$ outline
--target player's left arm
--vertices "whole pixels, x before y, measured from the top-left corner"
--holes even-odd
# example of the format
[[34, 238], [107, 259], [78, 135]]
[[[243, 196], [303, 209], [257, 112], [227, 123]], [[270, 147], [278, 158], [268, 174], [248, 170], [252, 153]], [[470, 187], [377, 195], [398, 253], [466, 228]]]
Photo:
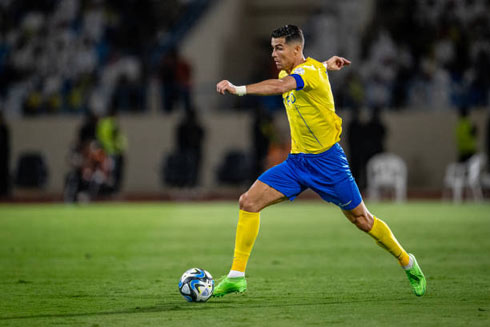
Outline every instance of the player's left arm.
[[296, 79], [288, 75], [283, 78], [279, 79], [271, 79], [252, 84], [240, 86], [236, 86], [227, 80], [223, 80], [217, 84], [217, 92], [221, 94], [229, 93], [235, 95], [243, 95], [247, 94], [258, 95], [278, 95], [296, 89], [297, 87]]
[[341, 69], [345, 66], [347, 66], [351, 64], [351, 63], [348, 59], [341, 57], [338, 56], [334, 56], [323, 62], [324, 66], [330, 71], [337, 71]]

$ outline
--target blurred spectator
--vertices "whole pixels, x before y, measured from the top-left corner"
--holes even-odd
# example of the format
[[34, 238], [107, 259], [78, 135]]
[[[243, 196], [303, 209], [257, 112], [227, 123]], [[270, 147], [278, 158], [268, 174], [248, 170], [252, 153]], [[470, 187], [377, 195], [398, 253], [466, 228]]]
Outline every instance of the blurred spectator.
[[112, 191], [111, 178], [111, 172], [112, 166], [110, 158], [106, 155], [105, 151], [101, 148], [97, 141], [87, 139], [85, 142], [77, 144], [72, 150], [69, 156], [69, 163], [71, 167], [71, 171], [67, 174], [65, 182], [63, 195], [65, 202], [84, 201], [94, 200], [100, 194]]
[[96, 134], [97, 125], [98, 119], [97, 115], [95, 114], [91, 111], [89, 111], [86, 115], [85, 119], [82, 125], [79, 130], [78, 139], [78, 144], [80, 145], [93, 141], [97, 139]]
[[384, 143], [386, 136], [386, 129], [385, 125], [381, 119], [380, 115], [380, 111], [381, 111], [379, 107], [375, 107], [372, 111], [370, 120], [369, 120], [364, 129], [364, 150], [366, 154], [366, 162], [375, 155], [380, 153], [385, 152]]
[[108, 115], [98, 121], [96, 131], [97, 139], [101, 145], [106, 154], [111, 158], [113, 166], [112, 173], [112, 187], [114, 192], [118, 192], [120, 189], [122, 181], [124, 168], [124, 154], [127, 146], [127, 142], [126, 138], [121, 131], [117, 119], [117, 109], [113, 104], [110, 108]]
[[448, 72], [440, 67], [432, 60], [425, 58], [421, 63], [422, 67], [420, 72], [415, 76], [412, 82], [412, 91], [410, 99], [410, 104], [414, 106], [427, 107], [434, 109], [445, 109], [450, 107], [450, 101], [451, 81]]
[[70, 166], [70, 171], [66, 176], [64, 188], [64, 198], [65, 202], [83, 201], [94, 200], [100, 193], [112, 192], [112, 176], [113, 165], [111, 160], [106, 153], [97, 140], [97, 132], [98, 116], [91, 111], [88, 111], [81, 126], [78, 131], [75, 145], [71, 150], [68, 157], [68, 162]]
[[202, 147], [205, 136], [205, 132], [198, 118], [196, 110], [192, 109], [193, 110], [186, 111], [183, 119], [178, 126], [176, 132], [177, 143], [178, 151], [187, 155], [193, 158], [192, 175], [194, 176], [191, 180], [189, 186], [195, 186], [198, 182], [200, 169], [202, 161]]
[[142, 111], [144, 108], [144, 100], [143, 91], [137, 81], [132, 81], [125, 76], [121, 76], [116, 84], [112, 101], [116, 103], [117, 107], [122, 111]]
[[347, 127], [347, 140], [349, 148], [351, 171], [360, 189], [363, 190], [367, 187], [367, 164], [370, 158], [379, 153], [384, 152], [384, 143], [386, 135], [386, 128], [380, 117], [380, 107], [375, 107], [372, 111], [370, 120], [366, 123], [361, 119], [360, 111], [356, 109], [352, 111], [352, 117]]
[[394, 42], [390, 34], [385, 29], [380, 29], [377, 38], [373, 41], [366, 64], [362, 66], [364, 78], [367, 82], [366, 86], [367, 104], [371, 107], [379, 106], [384, 107], [390, 106], [391, 102], [392, 85], [393, 85], [396, 75], [397, 63], [397, 50]]
[[352, 109], [351, 119], [347, 126], [347, 140], [349, 149], [350, 161], [349, 159], [352, 174], [361, 190], [365, 189], [366, 185], [366, 166], [367, 162], [365, 152], [364, 141], [365, 135], [365, 124], [361, 122], [359, 108]]
[[189, 62], [182, 56], [178, 56], [177, 59], [176, 80], [179, 99], [182, 103], [185, 110], [190, 112], [192, 103], [191, 93], [192, 89], [192, 68]]
[[455, 132], [457, 148], [459, 162], [464, 162], [467, 160], [477, 152], [477, 130], [475, 125], [473, 124], [468, 116], [469, 114], [468, 108], [463, 106], [464, 107], [460, 107], [458, 120]]
[[202, 145], [204, 138], [204, 130], [198, 118], [196, 110], [192, 109], [184, 113], [184, 117], [177, 127], [177, 146], [179, 150], [185, 152], [190, 151], [196, 154], [199, 159], [202, 155]]
[[478, 51], [475, 57], [474, 64], [472, 68], [468, 74], [471, 81], [470, 86], [469, 102], [475, 106], [488, 106], [489, 103], [490, 91], [490, 42], [483, 46], [487, 47]]
[[252, 129], [252, 135], [253, 139], [252, 146], [252, 165], [251, 172], [252, 174], [251, 179], [256, 180], [260, 174], [261, 174], [266, 170], [267, 162], [267, 157], [271, 144], [275, 137], [274, 133], [273, 116], [268, 113], [267, 110], [260, 106], [255, 108]]
[[[141, 83], [142, 73], [141, 63], [137, 57], [130, 55], [126, 55], [115, 50], [108, 59], [108, 63], [104, 67], [96, 84], [96, 88], [92, 92], [89, 101], [89, 107], [96, 112], [100, 113], [104, 113], [106, 108], [110, 106], [116, 106], [118, 110], [125, 109], [137, 110], [142, 104], [141, 94], [139, 91], [139, 83]], [[137, 108], [129, 108], [133, 106]]]
[[362, 84], [361, 77], [357, 73], [353, 71], [349, 71], [338, 92], [339, 107], [344, 108], [350, 108], [354, 110], [358, 110], [364, 103], [365, 94], [364, 93], [364, 87]]
[[199, 176], [202, 159], [202, 148], [205, 132], [198, 119], [197, 113], [194, 109], [189, 111], [185, 111], [183, 119], [176, 128], [176, 133], [175, 137], [176, 143], [176, 147], [174, 151], [164, 158], [164, 163], [162, 166], [162, 181], [168, 185], [178, 187], [193, 187], [197, 185], [199, 181]]
[[86, 111], [88, 106], [88, 96], [92, 88], [95, 84], [95, 74], [85, 74], [75, 81], [68, 80], [64, 82], [62, 93], [65, 98], [65, 110], [70, 113], [81, 113]]
[[177, 49], [172, 49], [168, 54], [163, 57], [160, 69], [160, 77], [162, 85], [162, 90], [163, 108], [165, 112], [172, 112], [174, 108], [180, 101], [186, 111], [190, 111], [191, 107], [192, 69], [189, 63], [182, 57], [180, 55]]
[[8, 196], [10, 193], [10, 171], [9, 167], [10, 161], [10, 134], [9, 129], [4, 118], [3, 112], [4, 111], [0, 110], [0, 198]]
[[23, 114], [27, 116], [37, 115], [42, 113], [43, 112], [42, 101], [43, 101], [40, 90], [35, 89], [30, 92], [29, 93], [24, 101], [23, 106]]
[[310, 20], [309, 19], [304, 28], [305, 35], [308, 40], [307, 47], [308, 56], [319, 59], [324, 58], [328, 58], [332, 55], [339, 53], [339, 43], [338, 37], [341, 27], [338, 20], [338, 12], [334, 9], [335, 5], [324, 3], [323, 7], [319, 10], [314, 12]]
[[172, 111], [176, 100], [177, 94], [175, 78], [176, 74], [177, 58], [177, 54], [175, 50], [172, 50], [166, 55], [162, 59], [160, 67], [160, 78], [162, 90], [161, 94], [163, 110], [168, 113]]
[[82, 158], [83, 158], [81, 166], [82, 181], [86, 184], [92, 198], [95, 198], [103, 185], [108, 185], [111, 177], [111, 164], [109, 159], [105, 152], [96, 141], [91, 141], [86, 143], [85, 143], [82, 149]]
[[408, 103], [409, 91], [411, 85], [410, 82], [414, 74], [413, 63], [413, 58], [410, 50], [408, 46], [405, 44], [400, 46], [398, 53], [398, 64], [399, 64], [394, 81], [392, 92], [392, 102], [391, 104], [393, 108], [399, 108], [404, 106]]
[[487, 110], [487, 114], [488, 118], [487, 117], [486, 132], [486, 136], [485, 140], [487, 159], [487, 172], [489, 172], [490, 174], [490, 111]]

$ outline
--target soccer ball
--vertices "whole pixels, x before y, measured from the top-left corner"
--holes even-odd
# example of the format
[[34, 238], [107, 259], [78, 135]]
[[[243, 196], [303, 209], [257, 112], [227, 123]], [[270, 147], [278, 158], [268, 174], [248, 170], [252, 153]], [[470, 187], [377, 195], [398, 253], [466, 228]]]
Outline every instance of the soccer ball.
[[213, 293], [214, 289], [214, 282], [213, 278], [210, 273], [203, 269], [197, 268], [193, 268], [186, 271], [182, 276], [180, 280], [178, 285], [180, 293], [187, 301], [192, 302], [206, 302], [210, 298]]

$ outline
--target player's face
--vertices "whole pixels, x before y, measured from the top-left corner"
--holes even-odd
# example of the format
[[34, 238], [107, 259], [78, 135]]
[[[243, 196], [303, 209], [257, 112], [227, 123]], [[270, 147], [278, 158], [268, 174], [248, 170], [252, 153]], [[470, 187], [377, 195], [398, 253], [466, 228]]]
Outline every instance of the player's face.
[[272, 49], [273, 49], [272, 53], [272, 57], [276, 65], [279, 70], [283, 70], [290, 71], [293, 67], [297, 50], [294, 44], [287, 44], [284, 37], [280, 38], [272, 38], [271, 43]]

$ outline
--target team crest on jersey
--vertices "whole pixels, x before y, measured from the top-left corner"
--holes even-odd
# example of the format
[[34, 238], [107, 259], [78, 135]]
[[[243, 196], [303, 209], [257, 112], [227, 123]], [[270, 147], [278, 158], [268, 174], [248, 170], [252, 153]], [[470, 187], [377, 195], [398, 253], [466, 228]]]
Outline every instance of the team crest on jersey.
[[303, 67], [299, 67], [297, 68], [292, 72], [295, 74], [303, 75], [305, 72], [304, 68]]

